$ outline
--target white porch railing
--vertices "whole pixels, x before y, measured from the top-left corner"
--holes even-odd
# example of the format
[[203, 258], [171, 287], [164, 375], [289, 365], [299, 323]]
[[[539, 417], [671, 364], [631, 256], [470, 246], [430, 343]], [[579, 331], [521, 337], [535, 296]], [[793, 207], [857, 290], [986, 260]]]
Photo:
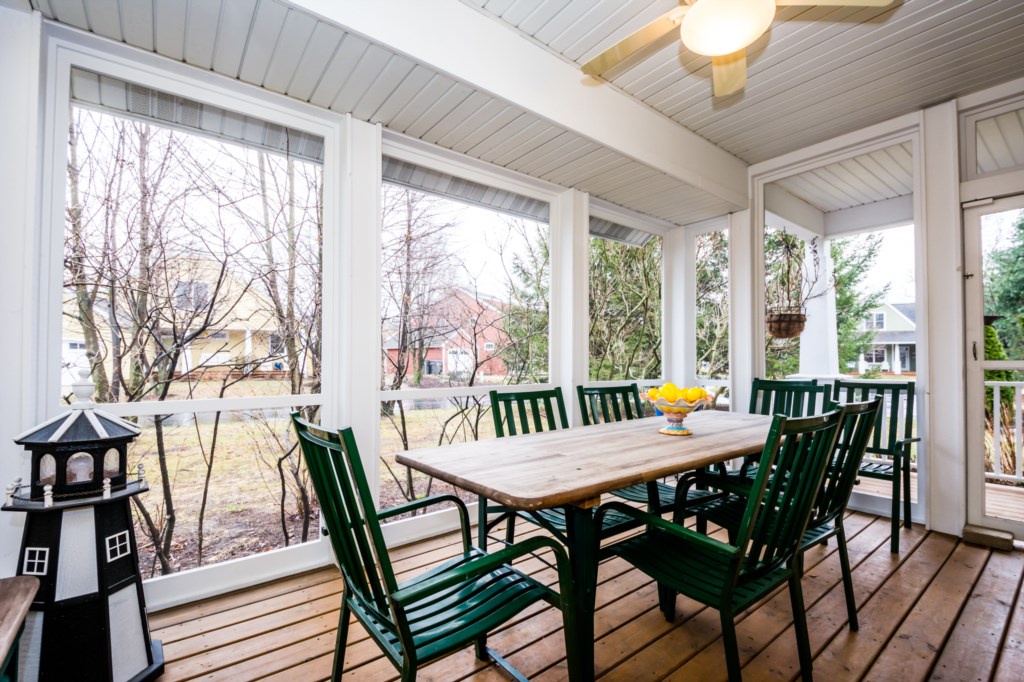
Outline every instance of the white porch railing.
[[[1024, 438], [1024, 420], [1022, 420], [1024, 387], [1024, 382], [994, 381], [986, 381], [985, 386], [992, 389], [991, 402], [987, 407], [989, 415], [997, 415], [986, 427], [989, 432], [986, 436], [991, 435], [991, 443], [986, 443], [986, 450], [990, 457], [992, 471], [986, 471], [986, 479], [1024, 483], [1024, 471], [1022, 471], [1022, 454]], [[1012, 407], [1008, 410], [1003, 407], [1003, 399], [1008, 397], [1012, 391]], [[1005, 418], [1012, 416], [1012, 422], [1005, 423]], [[1004, 456], [1004, 450], [1009, 450], [1009, 457]]]

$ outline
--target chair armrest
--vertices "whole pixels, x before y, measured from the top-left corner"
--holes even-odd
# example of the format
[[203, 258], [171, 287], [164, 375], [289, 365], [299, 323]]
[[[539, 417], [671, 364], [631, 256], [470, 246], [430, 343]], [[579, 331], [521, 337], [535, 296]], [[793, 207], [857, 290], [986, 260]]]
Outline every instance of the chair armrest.
[[445, 502], [453, 502], [459, 514], [462, 537], [465, 551], [471, 549], [470, 524], [468, 510], [463, 500], [452, 494], [437, 494], [400, 504], [378, 512], [377, 517], [382, 520], [404, 513]]
[[699, 548], [712, 551], [726, 557], [734, 557], [740, 554], [739, 548], [709, 537], [667, 520], [660, 517], [619, 502], [610, 502], [601, 506], [597, 513], [595, 523], [600, 527], [601, 518], [605, 512], [613, 509], [623, 514], [644, 522], [650, 527], [657, 528]]
[[554, 552], [563, 603], [571, 594], [571, 577], [569, 573], [568, 557], [564, 548], [552, 539], [547, 537], [532, 537], [494, 553], [485, 555], [470, 561], [446, 573], [397, 591], [391, 596], [395, 603], [402, 607], [461, 583], [470, 578], [490, 572], [506, 564], [519, 557], [548, 548]]
[[896, 452], [902, 453], [909, 464], [910, 450], [911, 444], [921, 442], [921, 437], [910, 437], [912, 438], [907, 438], [896, 441], [895, 448]]

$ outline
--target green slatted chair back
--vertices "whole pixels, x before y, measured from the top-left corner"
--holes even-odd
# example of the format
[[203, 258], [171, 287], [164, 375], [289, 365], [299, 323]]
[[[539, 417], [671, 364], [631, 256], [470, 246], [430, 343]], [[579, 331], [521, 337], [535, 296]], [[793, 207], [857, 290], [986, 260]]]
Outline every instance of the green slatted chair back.
[[643, 416], [643, 408], [637, 383], [633, 383], [626, 386], [602, 387], [595, 387], [585, 388], [581, 385], [577, 386], [577, 393], [583, 424], [587, 426], [593, 424], [630, 420]]
[[755, 378], [752, 384], [749, 413], [775, 416], [779, 414], [789, 417], [797, 418], [821, 414], [827, 411], [831, 405], [828, 386], [818, 386], [816, 380], [767, 380]]
[[568, 428], [568, 422], [561, 387], [548, 390], [521, 392], [499, 392], [493, 389], [489, 394], [496, 435], [502, 437]]
[[834, 383], [833, 400], [840, 403], [867, 401], [879, 396], [883, 398], [884, 403], [876, 416], [875, 427], [865, 451], [869, 454], [893, 457], [896, 453], [898, 442], [912, 437], [914, 422], [915, 382], [850, 381], [839, 380]]
[[761, 456], [761, 463], [751, 491], [737, 537], [737, 546], [748, 548], [741, 566], [741, 572], [747, 574], [763, 574], [777, 569], [795, 556], [807, 525], [829, 461], [834, 450], [840, 426], [844, 418], [842, 409], [824, 415], [799, 419], [776, 416]]
[[878, 412], [882, 409], [882, 399], [878, 397], [869, 401], [857, 403], [849, 403], [845, 405], [844, 418], [833, 456], [829, 464], [809, 522], [807, 527], [814, 527], [833, 522], [844, 513], [857, 480], [859, 468], [874, 427]]
[[396, 591], [396, 581], [383, 539], [379, 521], [352, 431], [348, 428], [334, 434], [301, 419], [295, 412], [292, 418], [320, 505], [322, 518], [340, 566], [345, 588], [363, 610], [377, 620], [394, 625], [387, 595]]

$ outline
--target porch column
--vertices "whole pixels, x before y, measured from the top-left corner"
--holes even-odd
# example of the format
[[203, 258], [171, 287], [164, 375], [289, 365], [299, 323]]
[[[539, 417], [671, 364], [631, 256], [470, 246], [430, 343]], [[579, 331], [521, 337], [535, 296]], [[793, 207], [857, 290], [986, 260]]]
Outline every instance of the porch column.
[[763, 278], [763, 271], [754, 272], [755, 253], [763, 249], [763, 238], [760, 218], [752, 218], [752, 212], [748, 210], [729, 215], [729, 313], [730, 319], [729, 347], [731, 390], [730, 403], [733, 411], [744, 411], [749, 403], [751, 383], [756, 373], [764, 374], [764, 310], [763, 301], [755, 300], [754, 291], [761, 292], [761, 286], [755, 281], [755, 277]]
[[963, 287], [961, 278], [950, 274], [961, 272], [962, 256], [960, 249], [949, 246], [960, 243], [962, 214], [959, 202], [959, 133], [956, 101], [950, 101], [924, 110], [921, 117], [922, 133], [919, 155], [915, 150], [915, 197], [919, 197], [924, 220], [915, 221], [915, 238], [917, 246], [917, 300], [922, 303], [918, 321], [920, 354], [916, 386], [923, 414], [919, 414], [918, 432], [924, 435], [925, 468], [921, 473], [927, 494], [926, 517], [929, 529], [959, 535], [967, 519], [965, 428], [965, 352], [963, 334]]
[[[4, 209], [4, 249], [7, 267], [0, 269], [0, 284], [5, 294], [0, 301], [0, 321], [5, 331], [0, 337], [0, 384], [5, 388], [0, 403], [0, 433], [6, 434], [0, 445], [0, 481], [5, 487], [18, 477], [29, 480], [28, 454], [11, 441], [11, 435], [44, 418], [56, 395], [45, 382], [47, 364], [42, 358], [58, 356], [59, 348], [40, 348], [33, 317], [39, 305], [32, 292], [39, 275], [35, 241], [39, 233], [37, 210], [39, 202], [38, 163], [42, 153], [39, 141], [39, 124], [41, 15], [25, 10], [0, 2], [0, 92], [4, 92], [5, 102], [0, 108], [0, 202]], [[0, 514], [0, 576], [15, 575], [24, 518], [24, 514]]]
[[833, 278], [833, 264], [827, 242], [823, 237], [819, 236], [814, 244], [808, 241], [806, 247], [806, 258], [808, 263], [820, 262], [819, 278], [812, 288], [810, 295], [815, 297], [806, 301], [807, 319], [804, 330], [801, 334], [799, 371], [800, 375], [819, 376], [834, 376], [839, 373], [837, 324], [836, 320], [835, 293], [831, 285]]
[[664, 379], [680, 385], [694, 385], [696, 380], [695, 297], [695, 256], [692, 236], [687, 234], [686, 229], [681, 227], [670, 231], [663, 237], [663, 370], [662, 375]]
[[551, 374], [550, 383], [561, 386], [565, 396], [565, 405], [570, 424], [582, 425], [575, 397], [575, 386], [589, 379], [589, 194], [575, 190], [568, 190], [558, 196], [551, 206], [551, 238], [550, 337], [549, 341]]
[[900, 348], [899, 344], [893, 344], [892, 349], [892, 355], [893, 359], [889, 370], [898, 375], [902, 374], [901, 360], [899, 352]]

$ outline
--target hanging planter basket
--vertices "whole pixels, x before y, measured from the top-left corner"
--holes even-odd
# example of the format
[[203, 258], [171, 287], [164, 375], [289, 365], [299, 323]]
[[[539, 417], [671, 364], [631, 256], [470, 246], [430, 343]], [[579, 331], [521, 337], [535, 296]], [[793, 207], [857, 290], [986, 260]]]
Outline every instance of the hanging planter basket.
[[794, 338], [800, 335], [804, 328], [807, 317], [804, 308], [789, 308], [785, 309], [769, 309], [766, 313], [766, 328], [771, 337], [783, 339]]

